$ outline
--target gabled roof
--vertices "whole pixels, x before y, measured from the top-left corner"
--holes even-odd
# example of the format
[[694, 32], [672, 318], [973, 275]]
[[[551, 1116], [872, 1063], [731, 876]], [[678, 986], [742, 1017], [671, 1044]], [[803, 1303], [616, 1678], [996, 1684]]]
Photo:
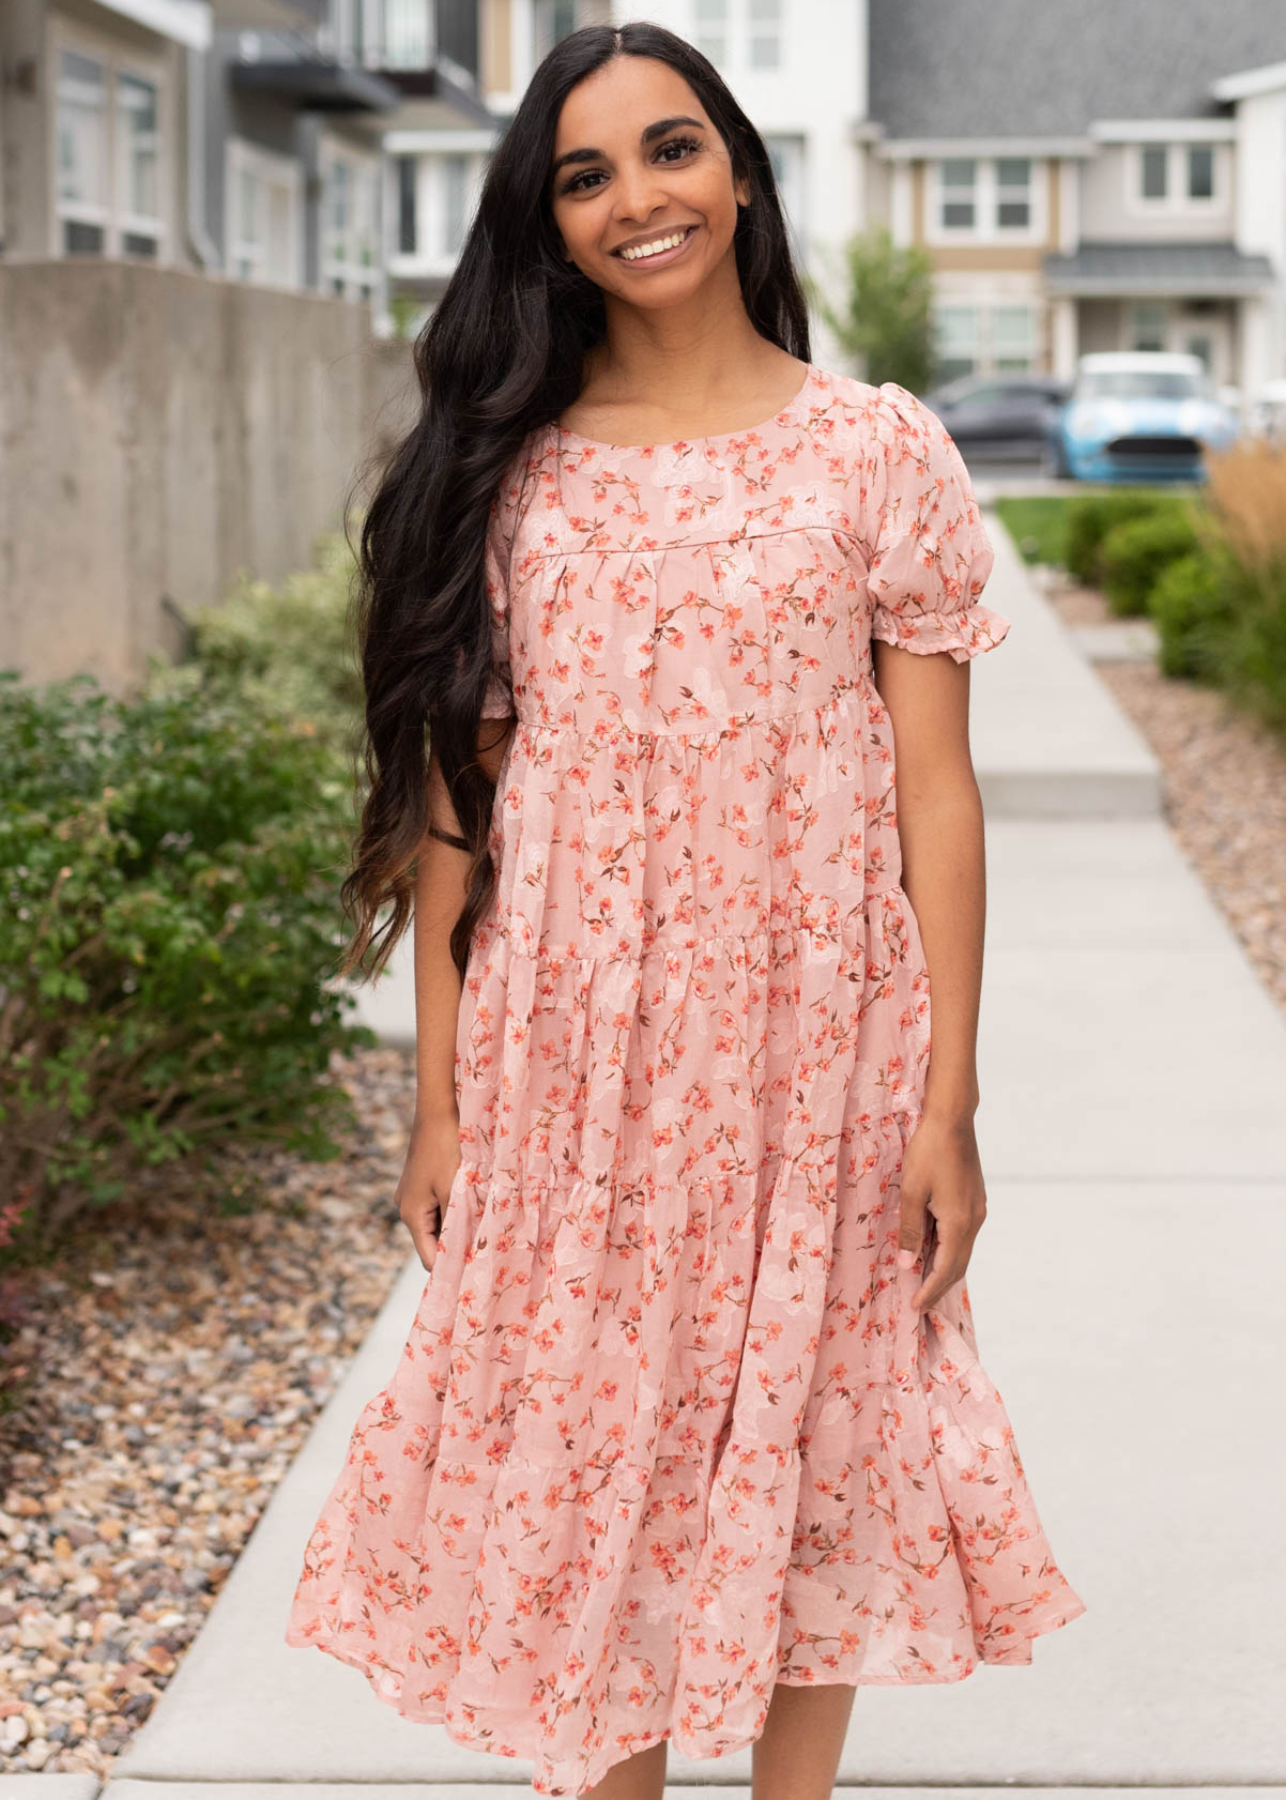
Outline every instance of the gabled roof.
[[933, 138], [1064, 136], [1084, 134], [1094, 120], [1220, 117], [1229, 111], [1209, 91], [1219, 77], [1286, 60], [1286, 6], [1279, 0], [869, 0], [870, 118], [884, 127], [884, 137]]

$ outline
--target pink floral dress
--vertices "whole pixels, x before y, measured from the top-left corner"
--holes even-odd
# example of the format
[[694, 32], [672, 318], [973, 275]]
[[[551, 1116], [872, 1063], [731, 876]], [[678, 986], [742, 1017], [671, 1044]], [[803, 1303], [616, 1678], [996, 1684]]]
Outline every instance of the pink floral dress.
[[551, 425], [529, 437], [494, 503], [488, 557], [496, 644], [490, 712], [518, 715], [492, 815], [499, 890], [472, 943], [458, 1029], [456, 1068], [463, 1153], [435, 1262], [396, 1372], [358, 1417], [347, 1457], [308, 1542], [286, 1634], [363, 1670], [380, 1700], [464, 1744], [533, 1762], [538, 1794], [581, 1795], [619, 1761], [667, 1736], [687, 1757], [719, 1756], [759, 1736], [774, 1684], [955, 1682], [985, 1663], [1027, 1664], [1034, 1640], [1084, 1611], [1046, 1542], [1001, 1397], [980, 1365], [965, 1282], [922, 1317], [908, 1305], [924, 1270], [897, 1267], [899, 1169], [920, 1111], [930, 1045], [930, 982], [916, 918], [901, 885], [893, 730], [872, 677], [871, 640], [963, 661], [1000, 643], [1010, 623], [979, 600], [993, 560], [964, 464], [938, 419], [900, 385], [873, 386], [811, 365], [793, 402], [761, 428], [666, 445], [614, 448]]

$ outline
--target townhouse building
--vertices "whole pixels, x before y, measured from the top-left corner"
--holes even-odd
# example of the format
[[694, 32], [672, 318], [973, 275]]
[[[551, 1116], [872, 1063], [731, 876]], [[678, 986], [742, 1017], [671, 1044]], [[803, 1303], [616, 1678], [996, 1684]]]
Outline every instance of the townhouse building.
[[258, 285], [366, 302], [376, 331], [417, 326], [449, 280], [490, 153], [546, 49], [577, 25], [649, 17], [687, 36], [719, 66], [769, 145], [801, 267], [825, 280], [851, 232], [883, 222], [899, 244], [924, 246], [932, 260], [939, 381], [964, 373], [1043, 371], [1066, 377], [1086, 350], [1158, 348], [1195, 351], [1217, 381], [1252, 392], [1286, 370], [1286, 10], [1246, 0], [1050, 0], [657, 0], [634, 6], [627, 0], [5, 0], [0, 12], [0, 247], [4, 259], [95, 258], [142, 260]]
[[0, 236], [6, 261], [93, 259], [136, 262], [372, 301], [383, 291], [381, 119], [402, 101], [398, 88], [352, 57], [335, 24], [331, 0], [6, 0], [0, 12]]
[[887, 223], [899, 245], [922, 245], [933, 259], [939, 378], [1026, 369], [1070, 377], [1080, 353], [1109, 350], [1181, 350], [1199, 355], [1215, 381], [1251, 393], [1286, 372], [1286, 9], [1246, 0], [1089, 0], [1036, 6], [1022, 0], [868, 0], [869, 78], [865, 117], [856, 134], [864, 164], [865, 219]]

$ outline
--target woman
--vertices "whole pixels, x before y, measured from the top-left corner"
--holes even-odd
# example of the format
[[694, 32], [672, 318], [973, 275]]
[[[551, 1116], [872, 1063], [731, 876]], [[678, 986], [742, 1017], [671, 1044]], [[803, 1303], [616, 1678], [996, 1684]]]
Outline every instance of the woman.
[[415, 921], [418, 1105], [397, 1202], [430, 1277], [398, 1372], [366, 1408], [309, 1543], [286, 1635], [363, 1668], [380, 1699], [474, 1747], [533, 1760], [536, 1792], [637, 1800], [663, 1793], [667, 1741], [700, 1758], [753, 1743], [755, 1796], [815, 1800], [830, 1795], [856, 1685], [962, 1679], [981, 1662], [1029, 1662], [1032, 1640], [1083, 1611], [1046, 1544], [999, 1396], [979, 1366], [963, 1277], [986, 1206], [973, 1123], [984, 891], [982, 819], [967, 736], [968, 659], [1000, 641], [1009, 623], [978, 600], [992, 560], [963, 464], [939, 423], [908, 391], [818, 369], [763, 143], [707, 61], [668, 31], [642, 23], [575, 31], [543, 61], [496, 155], [457, 271], [417, 350], [425, 407], [369, 511], [362, 542], [371, 788], [353, 877], [354, 962]]

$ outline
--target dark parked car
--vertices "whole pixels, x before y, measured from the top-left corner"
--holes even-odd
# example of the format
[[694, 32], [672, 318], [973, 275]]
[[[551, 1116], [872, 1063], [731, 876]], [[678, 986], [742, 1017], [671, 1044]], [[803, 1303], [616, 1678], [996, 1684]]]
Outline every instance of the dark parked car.
[[1071, 383], [1048, 375], [967, 375], [923, 395], [924, 402], [941, 420], [967, 461], [990, 457], [1010, 460], [1045, 459], [1052, 431], [1070, 392]]

